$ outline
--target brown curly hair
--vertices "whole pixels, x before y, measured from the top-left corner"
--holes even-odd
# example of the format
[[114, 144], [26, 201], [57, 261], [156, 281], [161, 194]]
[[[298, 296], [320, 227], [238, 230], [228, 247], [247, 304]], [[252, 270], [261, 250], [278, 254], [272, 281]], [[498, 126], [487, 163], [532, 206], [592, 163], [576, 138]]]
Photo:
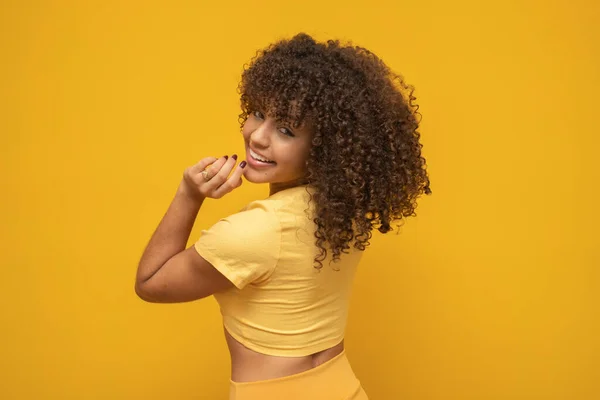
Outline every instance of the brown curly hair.
[[339, 40], [329, 40], [325, 43], [318, 43], [308, 34], [300, 33], [290, 39], [283, 39], [257, 52], [249, 64], [245, 65], [238, 88], [241, 98], [240, 126], [244, 124], [251, 112], [258, 109], [263, 110], [277, 120], [288, 122], [294, 127], [299, 127], [306, 119], [315, 130], [307, 163], [306, 182], [316, 190], [310, 199], [315, 201], [316, 244], [321, 253], [314, 259], [316, 268], [321, 269], [328, 253], [324, 245], [329, 244], [332, 250], [334, 262], [339, 261], [341, 253], [345, 253], [354, 239], [354, 247], [362, 251], [370, 244], [371, 231], [375, 225], [381, 233], [387, 233], [393, 221], [403, 222], [402, 217], [415, 216], [416, 200], [422, 193], [431, 194], [425, 159], [421, 155], [420, 135], [417, 131], [420, 116], [413, 94], [414, 88], [406, 84], [400, 76], [394, 73], [374, 54], [367, 49], [349, 44], [341, 45]]

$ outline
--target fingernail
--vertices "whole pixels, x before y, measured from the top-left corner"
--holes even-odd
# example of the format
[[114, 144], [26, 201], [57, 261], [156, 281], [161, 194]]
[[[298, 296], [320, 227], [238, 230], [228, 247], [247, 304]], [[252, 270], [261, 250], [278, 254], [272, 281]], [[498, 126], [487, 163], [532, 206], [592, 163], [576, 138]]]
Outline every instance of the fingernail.
[[246, 161], [243, 161], [239, 164], [240, 168], [244, 168], [245, 167], [247, 163]]
[[227, 161], [228, 157], [228, 156], [226, 155], [224, 156]]
[[235, 160], [237, 160], [237, 156], [238, 158], [237, 154], [234, 154], [233, 156], [232, 154], [232, 158]]

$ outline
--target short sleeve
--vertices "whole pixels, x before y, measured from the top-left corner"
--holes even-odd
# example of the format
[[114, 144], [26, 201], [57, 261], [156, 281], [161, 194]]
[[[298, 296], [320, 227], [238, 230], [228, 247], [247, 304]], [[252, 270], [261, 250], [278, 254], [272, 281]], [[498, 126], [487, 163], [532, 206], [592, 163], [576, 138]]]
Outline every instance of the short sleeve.
[[194, 245], [197, 252], [235, 285], [239, 290], [250, 283], [268, 278], [277, 265], [280, 250], [281, 234], [281, 228], [277, 214], [260, 201], [254, 201], [241, 211], [220, 220], [207, 230], [202, 230], [201, 235]]

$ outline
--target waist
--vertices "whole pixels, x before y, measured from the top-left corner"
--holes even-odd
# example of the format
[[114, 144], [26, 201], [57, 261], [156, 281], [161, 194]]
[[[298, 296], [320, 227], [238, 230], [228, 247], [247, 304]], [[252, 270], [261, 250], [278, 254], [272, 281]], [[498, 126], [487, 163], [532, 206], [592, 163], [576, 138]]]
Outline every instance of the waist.
[[366, 395], [362, 397], [358, 396], [364, 392], [349, 363], [343, 348], [339, 354], [320, 365], [302, 372], [282, 377], [250, 382], [240, 382], [230, 381], [230, 400], [279, 399], [295, 400], [300, 399], [326, 399], [339, 398], [366, 399]]
[[293, 375], [317, 368], [333, 359], [344, 352], [344, 344], [343, 340], [335, 345], [325, 349], [308, 355], [291, 357], [287, 356], [277, 356], [260, 353], [245, 346], [233, 336], [225, 328], [225, 335], [231, 358], [231, 382], [242, 383], [281, 378]]

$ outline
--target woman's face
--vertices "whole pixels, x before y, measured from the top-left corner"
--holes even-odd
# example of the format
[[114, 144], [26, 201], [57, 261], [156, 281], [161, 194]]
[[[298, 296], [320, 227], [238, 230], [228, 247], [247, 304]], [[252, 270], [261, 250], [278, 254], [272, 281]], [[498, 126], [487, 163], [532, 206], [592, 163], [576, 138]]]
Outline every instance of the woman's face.
[[[270, 183], [270, 195], [284, 189], [294, 187], [304, 183], [303, 179], [306, 174], [306, 162], [309, 153], [312, 137], [312, 130], [305, 125], [295, 128], [282, 124], [260, 111], [252, 111], [242, 128], [242, 132], [245, 142], [247, 165], [244, 169], [244, 177], [249, 181], [255, 183]], [[270, 163], [264, 163], [256, 160], [252, 157], [251, 150], [256, 153], [263, 159], [271, 161]]]

